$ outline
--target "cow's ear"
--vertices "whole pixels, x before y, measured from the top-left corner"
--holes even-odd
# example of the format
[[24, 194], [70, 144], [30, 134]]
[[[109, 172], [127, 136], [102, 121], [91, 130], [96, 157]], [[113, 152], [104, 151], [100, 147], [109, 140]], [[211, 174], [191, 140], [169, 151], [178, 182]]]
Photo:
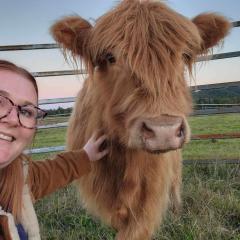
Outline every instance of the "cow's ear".
[[216, 45], [228, 34], [232, 26], [230, 22], [224, 17], [223, 16], [212, 13], [204, 13], [197, 16], [192, 20], [193, 22], [197, 27], [199, 31], [202, 41], [201, 51], [204, 52]]
[[54, 38], [60, 45], [64, 50], [67, 49], [71, 51], [74, 55], [78, 54], [82, 56], [83, 55], [86, 39], [88, 38], [90, 31], [92, 27], [90, 23], [87, 21], [78, 16], [72, 16], [70, 17], [66, 17], [58, 21], [51, 27], [50, 31]]

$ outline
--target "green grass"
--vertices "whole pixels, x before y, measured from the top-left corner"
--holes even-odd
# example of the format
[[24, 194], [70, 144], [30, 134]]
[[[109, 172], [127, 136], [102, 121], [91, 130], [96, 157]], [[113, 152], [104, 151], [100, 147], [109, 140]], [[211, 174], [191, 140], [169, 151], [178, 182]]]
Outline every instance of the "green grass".
[[212, 133], [210, 134], [219, 133], [227, 133], [240, 132], [240, 114], [217, 114], [219, 115], [201, 116], [194, 116], [189, 118], [189, 123], [191, 127], [192, 133], [193, 134], [203, 134]]
[[34, 148], [47, 147], [57, 146], [61, 145], [65, 145], [66, 129], [67, 128], [54, 128], [52, 129], [46, 129], [38, 130], [36, 136], [34, 140], [33, 145]]
[[225, 159], [223, 160], [231, 159], [235, 159], [239, 160], [240, 158], [240, 139], [220, 139], [222, 140], [217, 140], [213, 142], [212, 140], [196, 140], [192, 141], [184, 147], [183, 152], [183, 159], [186, 160], [201, 160], [201, 159], [205, 160], [209, 159], [214, 160], [218, 160]]
[[113, 239], [114, 233], [112, 229], [107, 227], [103, 225], [98, 221], [87, 215], [85, 211], [81, 208], [78, 200], [77, 195], [73, 187], [68, 187], [58, 192], [43, 200], [39, 201], [36, 205], [36, 209], [41, 225], [42, 239], [83, 239]]
[[192, 166], [184, 167], [183, 180], [183, 214], [178, 218], [170, 214], [165, 222], [162, 229], [159, 234], [157, 239], [228, 239], [240, 239], [240, 170], [239, 166], [228, 166], [224, 165], [220, 166], [216, 165], [210, 166]]

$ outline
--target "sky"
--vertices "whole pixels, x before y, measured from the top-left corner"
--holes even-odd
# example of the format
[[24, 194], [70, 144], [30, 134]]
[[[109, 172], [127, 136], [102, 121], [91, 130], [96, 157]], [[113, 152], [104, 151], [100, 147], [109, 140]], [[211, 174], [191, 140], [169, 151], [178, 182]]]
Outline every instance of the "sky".
[[[36, 44], [43, 43], [55, 43], [49, 32], [49, 27], [57, 20], [64, 16], [77, 14], [91, 22], [92, 22], [107, 11], [117, 4], [117, 1], [111, 0], [29, 0], [0, 0], [0, 27], [1, 31], [0, 38], [0, 45]], [[0, 58], [12, 61], [17, 64], [28, 69], [31, 72], [39, 71], [64, 70], [72, 69], [72, 66], [67, 64], [58, 49], [53, 50], [16, 51], [10, 52], [0, 52]], [[214, 12], [219, 13], [225, 16], [231, 21], [240, 21], [240, 1], [236, 0], [171, 0], [165, 1], [173, 9], [190, 18], [195, 16], [202, 12]], [[196, 85], [225, 82], [240, 81], [240, 57], [230, 59], [210, 61], [205, 64], [198, 65], [196, 69]], [[40, 92], [40, 99], [52, 98], [69, 97], [75, 96], [82, 85], [83, 77], [75, 76], [70, 76], [66, 77], [61, 76], [57, 77], [37, 78]], [[223, 47], [214, 50], [214, 53], [234, 51], [240, 51], [240, 27], [233, 29], [231, 33], [226, 39]]]

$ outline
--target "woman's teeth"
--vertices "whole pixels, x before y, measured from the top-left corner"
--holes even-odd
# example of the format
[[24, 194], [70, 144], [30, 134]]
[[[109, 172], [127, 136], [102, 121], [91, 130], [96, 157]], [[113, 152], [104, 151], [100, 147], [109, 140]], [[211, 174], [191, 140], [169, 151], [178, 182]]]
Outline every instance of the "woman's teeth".
[[1, 133], [0, 134], [0, 139], [5, 140], [11, 142], [15, 139], [14, 138], [10, 136], [5, 135]]

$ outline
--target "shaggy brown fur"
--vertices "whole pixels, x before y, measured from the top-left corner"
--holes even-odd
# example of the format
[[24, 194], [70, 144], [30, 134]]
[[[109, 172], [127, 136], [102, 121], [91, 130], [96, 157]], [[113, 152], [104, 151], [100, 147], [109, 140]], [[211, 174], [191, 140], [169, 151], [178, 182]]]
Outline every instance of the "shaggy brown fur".
[[181, 150], [176, 150], [156, 155], [147, 152], [140, 143], [138, 133], [135, 128], [136, 122], [143, 118], [156, 119], [162, 116], [177, 116], [182, 118], [186, 127], [186, 142], [190, 135], [186, 119], [191, 109], [191, 98], [184, 77], [185, 67], [191, 72], [192, 66], [198, 54], [206, 53], [209, 47], [216, 45], [229, 31], [230, 25], [227, 20], [220, 16], [213, 14], [200, 15], [192, 21], [170, 9], [164, 3], [151, 1], [124, 0], [114, 9], [110, 11], [97, 20], [95, 26], [91, 26], [88, 22], [77, 16], [67, 17], [55, 24], [52, 28], [52, 32], [57, 42], [61, 44], [64, 49], [70, 50], [75, 58], [79, 55], [86, 64], [89, 76], [78, 95], [75, 107], [70, 120], [67, 141], [68, 149], [80, 149], [95, 129], [103, 128], [110, 138], [110, 154], [103, 160], [93, 164], [93, 171], [87, 176], [82, 178], [78, 183], [84, 205], [89, 211], [117, 229], [117, 239], [144, 240], [150, 239], [156, 228], [160, 223], [171, 201], [175, 209], [179, 208], [181, 202], [180, 198], [181, 178]]

